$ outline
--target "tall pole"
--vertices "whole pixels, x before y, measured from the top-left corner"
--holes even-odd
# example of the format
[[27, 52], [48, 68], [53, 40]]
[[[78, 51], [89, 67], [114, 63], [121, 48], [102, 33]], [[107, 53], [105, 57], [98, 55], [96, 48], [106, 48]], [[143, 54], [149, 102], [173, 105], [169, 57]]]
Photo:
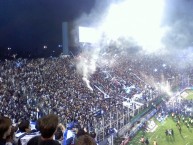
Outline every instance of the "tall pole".
[[110, 110], [110, 129], [112, 127], [112, 123], [111, 118], [112, 118], [111, 115], [112, 115]]
[[114, 138], [112, 133], [111, 137], [111, 141], [112, 139], [111, 144], [114, 145]]
[[103, 141], [105, 137], [104, 132], [104, 116], [102, 114], [102, 122], [103, 130], [102, 128], [103, 136]]
[[134, 102], [132, 103], [133, 105], [133, 117], [134, 115]]
[[124, 105], [123, 106], [123, 126], [124, 124], [124, 115], [125, 117]]
[[118, 124], [119, 120], [118, 116], [119, 117], [118, 113], [118, 109], [116, 107], [117, 113], [117, 131], [119, 129]]
[[[127, 107], [128, 109], [127, 108], [128, 112], [128, 121], [126, 122], [127, 124], [129, 120], [130, 122], [130, 114], [129, 107]], [[125, 124], [124, 123], [124, 125], [125, 125]]]
[[[110, 110], [110, 130], [112, 127], [112, 121], [111, 118], [112, 120], [112, 115]], [[113, 133], [111, 133], [111, 145], [113, 145]]]

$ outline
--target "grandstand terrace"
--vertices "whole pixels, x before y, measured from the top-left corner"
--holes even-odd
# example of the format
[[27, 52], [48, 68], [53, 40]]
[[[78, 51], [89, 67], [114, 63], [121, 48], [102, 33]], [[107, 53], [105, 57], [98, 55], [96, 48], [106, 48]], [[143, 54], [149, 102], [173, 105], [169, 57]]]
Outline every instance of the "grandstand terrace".
[[[58, 115], [60, 122], [66, 126], [70, 122], [77, 121], [80, 128], [84, 128], [89, 132], [96, 132], [98, 142], [103, 141], [116, 131], [116, 134], [122, 136], [130, 130], [146, 116], [150, 112], [157, 108], [162, 101], [162, 97], [168, 96], [167, 92], [164, 92], [161, 87], [150, 82], [147, 77], [144, 77], [144, 74], [149, 74], [149, 80], [152, 76], [159, 81], [164, 74], [165, 81], [170, 82], [174, 89], [178, 86], [184, 87], [191, 84], [190, 78], [188, 82], [185, 80], [180, 80], [180, 73], [173, 70], [177, 69], [163, 67], [163, 60], [159, 60], [158, 58], [145, 57], [138, 60], [133, 60], [117, 56], [117, 60], [112, 68], [106, 66], [102, 68], [97, 68], [96, 72], [90, 77], [90, 85], [94, 90], [90, 90], [82, 79], [82, 76], [78, 73], [74, 64], [76, 58], [68, 56], [69, 57], [62, 57], [39, 59], [18, 59], [1, 61], [0, 92], [0, 107], [1, 116], [9, 116], [15, 124], [19, 123], [22, 119], [28, 119], [32, 121], [36, 121], [43, 116], [53, 113]], [[155, 74], [154, 67], [159, 70]], [[173, 77], [175, 81], [168, 80]]]

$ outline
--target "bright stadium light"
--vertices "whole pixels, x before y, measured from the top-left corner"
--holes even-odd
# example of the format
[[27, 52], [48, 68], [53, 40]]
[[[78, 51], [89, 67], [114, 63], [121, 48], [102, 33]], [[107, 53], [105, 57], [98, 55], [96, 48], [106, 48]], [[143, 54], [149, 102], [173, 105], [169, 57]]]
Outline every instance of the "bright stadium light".
[[94, 43], [98, 42], [99, 38], [99, 34], [96, 29], [87, 27], [79, 27], [79, 42], [86, 43]]
[[162, 47], [161, 43], [161, 39], [164, 33], [164, 30], [160, 27], [163, 13], [164, 5], [164, 1], [162, 0], [125, 0], [124, 2], [116, 4], [112, 4], [109, 9], [107, 14], [101, 25], [100, 29], [111, 39], [115, 40], [120, 37], [126, 37], [134, 39], [138, 44], [148, 51], [154, 51], [154, 49]]

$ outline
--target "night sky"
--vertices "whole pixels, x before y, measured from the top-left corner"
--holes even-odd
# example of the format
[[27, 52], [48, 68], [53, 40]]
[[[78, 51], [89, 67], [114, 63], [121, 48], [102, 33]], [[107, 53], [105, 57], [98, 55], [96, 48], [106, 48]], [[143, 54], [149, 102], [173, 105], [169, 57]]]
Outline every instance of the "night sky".
[[[1, 0], [0, 3], [0, 57], [8, 57], [9, 53], [11, 54], [16, 53], [21, 56], [43, 56], [49, 53], [54, 51], [56, 52], [61, 50], [63, 48], [58, 48], [58, 44], [62, 44], [62, 21], [72, 21], [77, 18], [83, 13], [90, 13], [91, 9], [95, 6], [95, 0], [34, 0], [17, 0], [19, 1], [11, 0]], [[46, 45], [49, 47], [45, 50], [42, 46]], [[12, 49], [8, 50], [9, 46]]]
[[[121, 1], [123, 0], [16, 0], [0, 0], [0, 58], [9, 58], [17, 52], [18, 56], [27, 57], [43, 57], [48, 56], [54, 53], [56, 54], [62, 52], [62, 49], [57, 46], [62, 43], [62, 22], [67, 21], [72, 21], [77, 19], [81, 17], [84, 13], [89, 15], [101, 2], [106, 6], [111, 2]], [[168, 47], [168, 48], [185, 49], [188, 47], [193, 45], [193, 0], [165, 0], [166, 3], [164, 21], [163, 25], [171, 28], [167, 35], [163, 40]], [[93, 18], [93, 16], [100, 15], [105, 7], [100, 5], [99, 9], [94, 11], [96, 15], [90, 15], [93, 20], [99, 21], [98, 18]], [[46, 45], [48, 49], [44, 49], [44, 45]], [[9, 51], [8, 48], [12, 48]]]

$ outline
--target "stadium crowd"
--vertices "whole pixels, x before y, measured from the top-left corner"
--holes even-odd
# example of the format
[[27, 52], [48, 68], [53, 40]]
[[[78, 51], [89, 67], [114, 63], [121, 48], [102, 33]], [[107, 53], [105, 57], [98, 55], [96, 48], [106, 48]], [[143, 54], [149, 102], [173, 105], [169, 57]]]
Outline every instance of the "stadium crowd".
[[[114, 120], [118, 119], [116, 113], [121, 114], [128, 111], [127, 107], [123, 107], [123, 101], [127, 100], [132, 103], [132, 100], [137, 101], [142, 103], [146, 103], [150, 101], [154, 98], [158, 97], [159, 91], [153, 83], [158, 83], [163, 77], [166, 78], [176, 77], [179, 73], [176, 69], [171, 69], [171, 66], [164, 65], [164, 62], [156, 58], [143, 57], [145, 58], [138, 60], [118, 57], [112, 68], [105, 66], [105, 69], [97, 68], [96, 72], [90, 77], [90, 83], [93, 91], [90, 90], [82, 79], [82, 75], [77, 72], [74, 58], [70, 57], [57, 57], [59, 58], [35, 59], [28, 60], [26, 59], [19, 59], [0, 61], [0, 110], [1, 116], [6, 116], [10, 118], [14, 124], [18, 124], [23, 120], [27, 120], [36, 121], [40, 118], [49, 114], [55, 114], [59, 117], [59, 121], [66, 126], [72, 121], [77, 122], [79, 128], [81, 128], [88, 132], [97, 132], [105, 124], [109, 124], [109, 120]], [[124, 118], [122, 125], [129, 122], [129, 118]], [[141, 94], [139, 98], [134, 98], [135, 94]], [[105, 130], [105, 135], [109, 135], [109, 129]], [[101, 116], [105, 114], [105, 119], [103, 122]], [[149, 79], [151, 75], [156, 80]], [[122, 128], [120, 123], [118, 128]], [[109, 114], [110, 111], [113, 114]]]

